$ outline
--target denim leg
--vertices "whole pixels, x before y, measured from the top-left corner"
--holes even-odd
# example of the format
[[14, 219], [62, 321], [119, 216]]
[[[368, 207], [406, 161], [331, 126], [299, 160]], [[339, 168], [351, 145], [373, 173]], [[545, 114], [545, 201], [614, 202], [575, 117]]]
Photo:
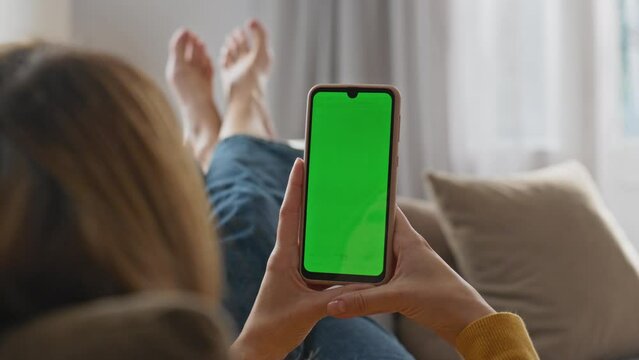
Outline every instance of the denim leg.
[[[264, 274], [267, 260], [273, 248], [275, 241], [280, 208], [292, 166], [296, 157], [302, 157], [303, 153], [285, 145], [245, 136], [235, 136], [221, 141], [217, 146], [206, 181], [207, 193], [212, 207], [224, 257], [227, 288], [223, 302], [234, 321], [237, 329], [241, 330], [252, 308]], [[370, 319], [362, 318], [342, 320], [327, 318], [318, 323], [304, 342], [289, 355], [288, 359], [413, 359], [394, 338]]]
[[280, 209], [291, 168], [296, 158], [303, 156], [301, 152], [284, 145], [246, 136], [235, 136], [219, 142], [213, 157], [209, 172], [206, 176], [207, 194], [211, 203], [223, 252], [226, 271], [226, 293], [224, 304], [234, 320], [238, 330], [242, 328], [250, 312], [260, 286], [265, 270], [267, 260], [274, 246]]
[[346, 319], [326, 318], [320, 321], [314, 328], [304, 342], [303, 351], [303, 359], [324, 360], [336, 359], [353, 360], [361, 359], [366, 360], [397, 360], [414, 359], [392, 334], [390, 334], [372, 319], [364, 318], [358, 318]]

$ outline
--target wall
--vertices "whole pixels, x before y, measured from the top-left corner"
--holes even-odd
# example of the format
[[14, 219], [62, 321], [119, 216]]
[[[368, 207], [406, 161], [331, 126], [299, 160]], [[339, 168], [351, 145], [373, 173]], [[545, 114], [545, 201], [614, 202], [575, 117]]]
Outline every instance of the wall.
[[43, 39], [63, 42], [69, 40], [71, 35], [71, 23], [70, 19], [72, 11], [72, 7], [71, 0], [0, 0], [0, 42], [9, 42], [18, 40], [33, 39]]
[[[296, 14], [295, 8], [303, 7], [303, 1], [269, 0], [191, 0], [182, 2], [168, 0], [1, 0], [0, 5], [0, 38], [2, 32], [15, 27], [6, 7], [9, 3], [14, 11], [32, 11], [35, 25], [50, 23], [56, 16], [43, 15], [61, 14], [62, 21], [53, 27], [61, 29], [62, 35], [71, 27], [73, 42], [117, 54], [140, 67], [150, 75], [165, 89], [164, 66], [167, 54], [167, 43], [173, 31], [180, 26], [186, 26], [201, 34], [215, 58], [227, 32], [250, 17], [259, 14], [266, 23], [276, 34], [273, 44], [276, 55], [285, 52], [289, 43], [300, 37], [297, 33], [276, 33], [286, 27], [278, 25], [288, 22], [310, 26], [309, 22], [317, 19], [317, 12], [312, 12], [306, 17], [285, 16], [280, 14]], [[617, 137], [611, 141], [605, 141], [602, 158], [598, 159], [601, 188], [607, 201], [635, 244], [639, 245], [639, 224], [636, 220], [637, 199], [639, 199], [639, 173], [627, 171], [636, 168], [639, 147], [635, 144], [631, 149]], [[288, 90], [283, 103], [275, 102], [273, 111], [275, 120], [300, 117], [300, 130], [303, 126], [304, 88], [284, 88], [277, 83], [275, 88]], [[286, 59], [277, 59], [273, 72], [274, 82], [296, 76], [305, 77], [297, 66], [304, 59], [292, 58]], [[597, 82], [599, 87], [607, 90], [601, 95], [612, 94], [617, 85], [601, 86], [615, 76], [610, 76], [609, 69], [614, 68], [618, 60], [602, 59], [597, 58], [596, 64], [605, 64], [606, 70]], [[614, 54], [617, 50], [617, 42], [607, 40], [598, 43], [612, 47], [598, 54]], [[301, 132], [289, 126], [280, 132], [285, 136]], [[599, 114], [606, 123], [615, 123], [616, 119]], [[617, 106], [616, 97], [608, 101], [609, 106]], [[32, 4], [39, 4], [40, 10], [33, 12]], [[598, 111], [610, 113], [609, 109], [599, 106]], [[218, 88], [216, 95], [219, 104], [221, 92]], [[605, 134], [607, 129], [600, 129], [597, 134]], [[47, 34], [41, 28], [34, 33]], [[594, 14], [602, 14], [600, 8]], [[279, 68], [277, 64], [288, 64]], [[436, 158], [442, 154], [436, 154], [431, 161]], [[64, 26], [66, 20], [71, 26]], [[622, 143], [624, 147], [614, 145]], [[614, 23], [607, 26], [618, 26]], [[56, 35], [56, 30], [50, 33]]]
[[[73, 4], [72, 19], [73, 41], [89, 47], [117, 54], [139, 67], [152, 77], [166, 90], [166, 84], [164, 80], [164, 67], [167, 56], [167, 44], [173, 32], [181, 26], [185, 26], [200, 34], [217, 62], [220, 47], [227, 33], [236, 26], [245, 22], [253, 11], [253, 0], [191, 0], [182, 2], [167, 0], [72, 0]], [[221, 91], [216, 91], [216, 97], [220, 100]]]

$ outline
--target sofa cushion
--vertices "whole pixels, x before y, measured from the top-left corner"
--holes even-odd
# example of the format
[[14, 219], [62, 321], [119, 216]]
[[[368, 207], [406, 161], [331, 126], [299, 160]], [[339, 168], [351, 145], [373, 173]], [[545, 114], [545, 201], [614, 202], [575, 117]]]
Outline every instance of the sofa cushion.
[[194, 297], [183, 294], [150, 294], [145, 294], [100, 300], [50, 314], [37, 319], [17, 329], [6, 331], [0, 339], [0, 358], [18, 360], [71, 360], [90, 359], [94, 360], [119, 359], [123, 360], [134, 359], [226, 359], [227, 343], [222, 321]]
[[446, 175], [429, 175], [430, 184], [444, 219], [442, 223], [461, 274], [477, 289], [496, 310], [516, 312], [524, 318], [541, 359], [618, 359], [639, 354], [639, 261], [637, 253], [607, 209], [586, 169], [576, 161], [524, 174], [500, 179], [475, 179]]

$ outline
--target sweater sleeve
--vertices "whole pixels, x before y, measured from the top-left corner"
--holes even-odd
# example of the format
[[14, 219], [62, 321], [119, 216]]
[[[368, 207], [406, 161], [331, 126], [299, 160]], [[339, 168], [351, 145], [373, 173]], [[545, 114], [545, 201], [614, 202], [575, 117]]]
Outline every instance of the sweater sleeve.
[[523, 321], [519, 316], [511, 313], [497, 313], [480, 318], [469, 325], [459, 334], [456, 340], [457, 349], [465, 360], [482, 360], [486, 359], [497, 360], [535, 360], [539, 359], [528, 334]]

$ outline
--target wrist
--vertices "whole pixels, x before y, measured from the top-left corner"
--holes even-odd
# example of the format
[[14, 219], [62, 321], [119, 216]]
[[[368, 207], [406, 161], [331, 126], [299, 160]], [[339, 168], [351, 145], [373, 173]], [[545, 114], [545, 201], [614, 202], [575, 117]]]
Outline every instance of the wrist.
[[449, 312], [449, 321], [447, 326], [442, 327], [440, 335], [448, 342], [454, 346], [455, 346], [458, 335], [467, 327], [474, 322], [486, 316], [491, 315], [496, 313], [494, 309], [477, 293], [473, 293], [462, 297], [451, 302], [452, 306]]
[[256, 335], [249, 332], [245, 328], [231, 346], [229, 352], [231, 360], [280, 360], [284, 358], [284, 355], [279, 355], [264, 342], [259, 340], [265, 340], [266, 337]]
[[250, 348], [246, 347], [246, 344], [244, 344], [237, 339], [230, 347], [229, 351], [229, 355], [231, 360], [245, 360], [253, 358], [257, 358], [255, 352]]
[[248, 342], [241, 335], [236, 340], [231, 346], [229, 350], [230, 359], [232, 360], [267, 359], [264, 355], [260, 353], [259, 348]]

